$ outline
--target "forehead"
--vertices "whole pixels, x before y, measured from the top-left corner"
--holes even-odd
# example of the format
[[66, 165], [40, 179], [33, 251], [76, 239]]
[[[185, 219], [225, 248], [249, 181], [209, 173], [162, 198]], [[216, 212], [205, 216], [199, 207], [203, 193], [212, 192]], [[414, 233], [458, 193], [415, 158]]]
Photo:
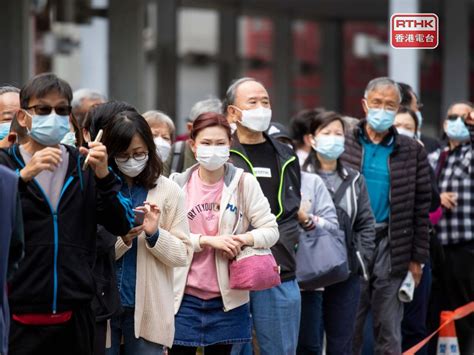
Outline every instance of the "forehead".
[[383, 99], [388, 100], [399, 101], [399, 95], [397, 90], [392, 86], [388, 85], [383, 85], [385, 86], [380, 86], [375, 88], [375, 89], [368, 92], [368, 99]]
[[146, 148], [146, 145], [144, 141], [141, 136], [137, 133], [133, 136], [133, 137], [127, 150], [128, 151], [132, 151], [138, 148]]
[[415, 124], [414, 120], [410, 114], [406, 113], [398, 113], [395, 118], [395, 122], [406, 124], [410, 124], [414, 126]]
[[0, 95], [0, 105], [3, 106], [18, 107], [19, 109], [20, 104], [19, 93], [16, 93], [11, 92], [7, 93]]
[[227, 131], [223, 127], [219, 126], [211, 126], [213, 127], [208, 127], [201, 130], [196, 137], [196, 140], [201, 139], [199, 140], [208, 139], [228, 139]]
[[236, 90], [236, 99], [246, 99], [250, 97], [268, 97], [268, 93], [267, 91], [262, 84], [259, 83], [254, 81], [246, 81], [238, 86]]
[[156, 122], [148, 122], [151, 129], [160, 133], [170, 133], [170, 129], [168, 125], [166, 123], [160, 122]]
[[29, 106], [32, 106], [38, 104], [50, 104], [48, 105], [54, 106], [58, 104], [69, 104], [69, 101], [63, 96], [58, 92], [54, 91], [52, 91], [40, 98], [34, 97], [31, 98], [29, 102]]
[[343, 126], [341, 122], [339, 120], [335, 120], [333, 121], [323, 128], [320, 130], [343, 130]]
[[458, 115], [464, 115], [468, 114], [472, 110], [470, 106], [466, 104], [455, 104], [451, 109], [449, 113], [449, 114]]

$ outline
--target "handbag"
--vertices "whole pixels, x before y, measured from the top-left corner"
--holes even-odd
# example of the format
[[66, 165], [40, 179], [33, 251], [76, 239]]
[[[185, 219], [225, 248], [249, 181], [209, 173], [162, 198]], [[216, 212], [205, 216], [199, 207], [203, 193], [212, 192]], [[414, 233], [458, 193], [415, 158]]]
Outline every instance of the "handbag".
[[[301, 288], [311, 290], [326, 287], [339, 282], [345, 281], [350, 275], [345, 232], [339, 228], [334, 234], [321, 228], [315, 228], [314, 230], [301, 234], [296, 255], [296, 278]], [[351, 183], [351, 179], [347, 179], [341, 185], [335, 193], [334, 202], [341, 199], [347, 187]]]
[[[268, 289], [281, 284], [278, 265], [269, 248], [259, 249], [248, 246], [243, 248], [237, 257], [229, 263], [229, 280], [231, 289], [254, 291], [258, 291]], [[245, 173], [243, 173], [239, 180], [238, 187], [238, 195], [237, 204], [239, 217], [234, 232], [235, 233], [246, 208], [244, 196], [244, 185]]]

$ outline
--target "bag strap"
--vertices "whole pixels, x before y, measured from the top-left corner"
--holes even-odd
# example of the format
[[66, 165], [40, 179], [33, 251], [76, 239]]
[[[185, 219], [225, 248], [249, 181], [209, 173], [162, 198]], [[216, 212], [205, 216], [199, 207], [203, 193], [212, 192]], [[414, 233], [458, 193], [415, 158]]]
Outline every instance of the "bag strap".
[[183, 165], [184, 159], [184, 155], [185, 141], [179, 141], [174, 144], [173, 149], [173, 156], [171, 164], [171, 171], [170, 173], [182, 172]]
[[339, 204], [343, 197], [347, 188], [348, 188], [355, 178], [357, 174], [354, 174], [347, 177], [346, 178], [341, 184], [337, 190], [334, 194], [333, 199], [333, 201], [336, 206]]

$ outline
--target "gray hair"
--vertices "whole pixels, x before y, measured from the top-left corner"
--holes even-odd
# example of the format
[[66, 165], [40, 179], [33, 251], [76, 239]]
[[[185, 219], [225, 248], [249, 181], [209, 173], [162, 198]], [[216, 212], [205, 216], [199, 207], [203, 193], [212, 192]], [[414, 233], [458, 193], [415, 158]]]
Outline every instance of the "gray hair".
[[149, 110], [142, 115], [149, 124], [151, 120], [152, 121], [155, 122], [159, 124], [166, 124], [168, 127], [170, 132], [171, 140], [174, 141], [175, 130], [175, 126], [173, 120], [165, 113], [161, 111], [157, 110]]
[[6, 85], [8, 86], [1, 86], [0, 89], [0, 95], [2, 95], [8, 93], [20, 93], [20, 89], [16, 87]]
[[379, 77], [374, 79], [373, 79], [368, 83], [364, 93], [364, 98], [367, 99], [368, 97], [368, 93], [374, 91], [375, 91], [383, 87], [393, 87], [397, 93], [399, 98], [399, 103], [401, 103], [402, 98], [400, 88], [396, 82], [391, 79], [387, 77]]
[[219, 99], [215, 98], [212, 98], [200, 101], [199, 101], [194, 104], [190, 111], [189, 118], [188, 118], [190, 122], [194, 122], [194, 120], [202, 114], [208, 112], [212, 112], [222, 114], [222, 103]]
[[251, 81], [259, 83], [263, 86], [263, 84], [259, 81], [251, 77], [242, 77], [244, 78], [237, 79], [233, 81], [229, 87], [226, 92], [226, 95], [223, 106], [224, 112], [226, 111], [228, 106], [234, 104], [236, 98], [236, 94], [238, 87], [242, 84], [246, 82], [250, 82]]
[[77, 108], [81, 106], [82, 102], [82, 100], [86, 99], [93, 100], [99, 100], [106, 101], [107, 99], [105, 95], [96, 90], [86, 88], [82, 88], [75, 91], [74, 91], [71, 105], [73, 108]]

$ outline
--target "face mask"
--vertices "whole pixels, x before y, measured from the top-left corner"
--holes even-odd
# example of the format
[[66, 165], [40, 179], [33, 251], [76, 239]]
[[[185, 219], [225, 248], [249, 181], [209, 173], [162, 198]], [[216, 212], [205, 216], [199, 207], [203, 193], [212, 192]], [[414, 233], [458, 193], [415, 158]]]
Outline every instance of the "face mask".
[[231, 133], [232, 135], [236, 132], [237, 128], [237, 124], [233, 122], [234, 123], [231, 123], [229, 124], [231, 128]]
[[223, 166], [225, 162], [229, 159], [229, 146], [208, 146], [198, 145], [196, 152], [196, 159], [200, 164], [204, 168], [210, 171], [214, 171], [218, 169]]
[[70, 131], [69, 120], [69, 116], [63, 116], [57, 115], [54, 111], [47, 115], [31, 115], [27, 113], [32, 119], [32, 126], [29, 132], [30, 137], [37, 142], [45, 146], [53, 146], [59, 144], [66, 134]]
[[418, 123], [418, 128], [421, 129], [423, 121], [423, 117], [420, 111], [418, 111], [416, 112], [415, 113], [417, 117]]
[[368, 110], [367, 121], [371, 128], [377, 132], [383, 132], [389, 129], [393, 124], [395, 117], [396, 113], [397, 112], [378, 108], [370, 108], [369, 109], [367, 105]]
[[407, 129], [403, 128], [397, 128], [398, 133], [401, 135], [403, 135], [413, 139], [416, 138], [416, 134], [413, 132]]
[[455, 141], [459, 141], [461, 142], [466, 141], [469, 139], [470, 135], [469, 131], [461, 117], [459, 117], [455, 120], [448, 120], [447, 122], [447, 126], [446, 133], [449, 138]]
[[267, 130], [270, 124], [271, 119], [272, 115], [272, 111], [270, 109], [262, 107], [258, 107], [260, 108], [249, 110], [240, 110], [242, 114], [242, 119], [240, 122], [242, 125], [253, 131], [258, 132], [263, 132]]
[[161, 137], [155, 137], [154, 140], [156, 147], [157, 154], [158, 154], [162, 161], [166, 161], [168, 158], [171, 148], [171, 146], [169, 142], [165, 140]]
[[71, 131], [67, 133], [61, 141], [62, 144], [73, 146], [76, 146], [76, 141], [75, 132], [71, 132]]
[[145, 168], [147, 164], [148, 160], [148, 156], [144, 159], [139, 161], [133, 158], [129, 158], [126, 162], [122, 162], [118, 161], [115, 158], [115, 163], [116, 163], [119, 170], [125, 175], [129, 177], [133, 178], [139, 175]]
[[4, 139], [9, 134], [11, 125], [11, 122], [5, 122], [0, 124], [0, 140]]
[[313, 149], [317, 151], [324, 159], [331, 160], [337, 160], [344, 151], [344, 145], [345, 141], [344, 137], [340, 136], [330, 135], [321, 135], [314, 139]]

